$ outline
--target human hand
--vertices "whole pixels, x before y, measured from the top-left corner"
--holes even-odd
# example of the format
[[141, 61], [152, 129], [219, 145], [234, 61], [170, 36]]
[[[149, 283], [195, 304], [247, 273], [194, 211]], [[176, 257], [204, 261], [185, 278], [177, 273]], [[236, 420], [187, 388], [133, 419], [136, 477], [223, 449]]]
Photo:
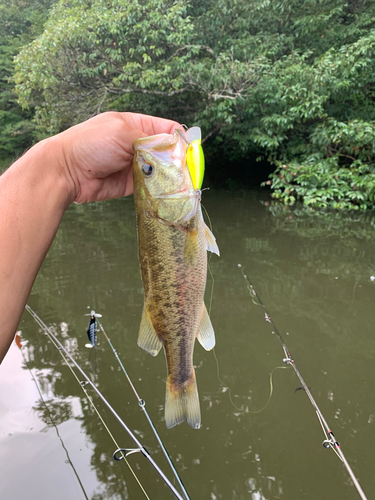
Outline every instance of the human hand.
[[175, 129], [180, 127], [179, 123], [170, 120], [134, 113], [107, 112], [96, 116], [65, 131], [49, 140], [58, 141], [57, 146], [62, 148], [63, 159], [62, 164], [70, 190], [70, 200], [79, 203], [90, 201], [98, 201], [125, 196], [133, 193], [133, 180], [132, 169], [134, 141], [141, 137], [163, 133], [172, 133]]
[[0, 241], [7, 243], [0, 245], [0, 315], [1, 319], [0, 340], [0, 362], [11, 344], [34, 280], [52, 242], [67, 206], [72, 202], [98, 201], [128, 195], [133, 191], [132, 161], [133, 162], [133, 142], [143, 136], [164, 133], [171, 133], [180, 126], [177, 122], [139, 114], [110, 112], [104, 113], [38, 143], [17, 160], [0, 178]]

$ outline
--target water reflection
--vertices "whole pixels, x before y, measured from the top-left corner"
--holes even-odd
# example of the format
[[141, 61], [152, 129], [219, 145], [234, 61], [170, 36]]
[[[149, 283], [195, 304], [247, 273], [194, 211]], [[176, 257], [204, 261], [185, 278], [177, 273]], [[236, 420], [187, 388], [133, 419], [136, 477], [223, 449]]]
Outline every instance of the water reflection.
[[32, 408], [38, 415], [41, 420], [48, 426], [55, 425], [59, 425], [73, 417], [73, 413], [71, 403], [68, 401], [57, 401], [52, 399], [46, 400], [41, 400], [40, 398]]
[[[221, 258], [211, 257], [210, 264], [214, 280], [211, 315], [217, 338], [216, 348], [220, 377], [230, 389], [235, 408], [218, 378], [215, 356], [196, 346], [194, 359], [201, 402], [203, 428], [196, 433], [185, 425], [166, 431], [163, 420], [165, 381], [165, 364], [161, 354], [155, 360], [137, 347], [136, 342], [143, 303], [143, 293], [137, 258], [134, 212], [131, 199], [70, 207], [33, 289], [29, 304], [55, 332], [64, 345], [91, 377], [131, 428], [140, 435], [161, 466], [166, 469], [164, 459], [104, 338], [99, 335], [96, 349], [86, 350], [87, 312], [93, 309], [103, 315], [102, 322], [123, 361], [178, 468], [191, 498], [231, 499], [318, 498], [324, 500], [353, 498], [356, 494], [338, 460], [321, 446], [324, 437], [304, 391], [294, 392], [299, 383], [291, 369], [276, 370], [273, 377], [274, 391], [268, 407], [259, 413], [248, 413], [240, 409], [256, 411], [264, 407], [270, 392], [269, 374], [282, 363], [283, 354], [277, 339], [271, 332], [260, 309], [251, 302], [237, 263], [243, 265], [286, 341], [327, 420], [332, 426], [365, 491], [374, 490], [375, 480], [369, 471], [373, 464], [375, 403], [372, 388], [375, 339], [373, 334], [375, 282], [374, 214], [324, 212], [320, 213], [271, 206], [265, 193], [230, 194], [207, 192], [204, 199], [221, 252]], [[68, 368], [61, 361], [60, 354], [26, 315], [21, 325], [27, 365], [35, 374], [50, 413], [60, 428], [67, 429], [66, 445], [73, 448], [72, 458], [91, 499], [143, 498], [141, 491], [125, 465], [112, 460], [113, 444]], [[131, 463], [151, 498], [169, 498], [169, 492], [141, 456], [133, 455]], [[33, 441], [34, 453], [33, 463], [29, 458], [23, 467], [32, 467], [34, 476], [25, 483], [23, 493], [29, 498], [50, 498], [39, 493], [36, 484], [54, 466], [42, 460], [43, 450]], [[95, 403], [121, 446], [131, 446], [128, 436], [95, 397]], [[31, 404], [43, 430], [48, 423], [48, 416], [37, 395]], [[59, 483], [62, 498], [82, 498], [80, 493], [70, 494], [74, 477]], [[5, 499], [18, 480], [16, 472], [0, 490], [1, 497]], [[211, 277], [205, 302], [210, 303]], [[0, 382], [8, 377], [7, 372], [0, 371]], [[22, 417], [24, 422], [31, 418], [29, 413]]]

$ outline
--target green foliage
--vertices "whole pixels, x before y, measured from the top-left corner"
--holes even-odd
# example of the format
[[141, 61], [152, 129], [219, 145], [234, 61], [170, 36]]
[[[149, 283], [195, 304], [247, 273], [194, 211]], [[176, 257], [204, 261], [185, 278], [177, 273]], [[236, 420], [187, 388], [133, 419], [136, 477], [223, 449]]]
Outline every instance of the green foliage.
[[1, 70], [0, 77], [0, 156], [5, 158], [23, 150], [31, 144], [35, 125], [32, 121], [33, 113], [22, 109], [17, 100], [17, 95], [14, 91], [14, 85], [12, 77], [14, 71], [13, 58], [24, 45], [41, 33], [48, 9], [52, 2], [51, 0], [34, 1], [16, 0], [0, 0], [0, 66]]
[[271, 175], [272, 179], [273, 197], [278, 200], [282, 200], [286, 204], [293, 205], [297, 199], [302, 199], [305, 205], [320, 207], [329, 207], [344, 209], [362, 209], [373, 208], [375, 199], [375, 167], [359, 160], [352, 163], [350, 168], [339, 166], [337, 157], [324, 159], [311, 155], [303, 165], [292, 163], [279, 165], [276, 171]]
[[36, 118], [40, 128], [49, 133], [54, 132], [107, 108], [114, 100], [123, 99], [131, 107], [133, 98], [137, 106], [139, 93], [145, 95], [151, 103], [157, 99], [175, 96], [183, 91], [180, 75], [185, 59], [198, 50], [192, 46], [176, 55], [176, 51], [189, 43], [192, 27], [187, 16], [184, 2], [164, 2], [152, 0], [145, 2], [115, 0], [107, 2], [85, 2], [80, 0], [64, 1], [59, 2], [53, 10], [44, 34], [23, 50], [17, 60], [16, 81], [21, 103], [26, 107], [39, 91], [42, 97], [38, 106]]
[[[268, 150], [277, 166], [270, 182], [274, 197], [288, 204], [292, 204], [298, 199], [303, 199], [305, 204], [326, 207], [361, 209], [373, 207], [375, 187], [375, 162], [373, 76], [375, 68], [374, 52], [375, 44], [375, 30], [371, 30], [368, 35], [353, 43], [343, 46], [338, 50], [330, 49], [311, 64], [306, 64], [301, 57], [296, 56], [297, 64], [290, 64], [289, 57], [277, 64], [277, 74], [273, 76], [274, 84], [268, 94], [268, 116], [261, 119], [259, 126], [255, 129], [253, 139]], [[271, 87], [272, 77], [268, 83]]]
[[22, 107], [35, 106], [35, 118], [40, 134], [50, 134], [107, 109], [131, 110], [167, 116], [189, 124], [199, 124], [210, 139], [205, 146], [210, 156], [223, 162], [234, 161], [250, 169], [248, 157], [267, 159], [277, 166], [269, 181], [275, 198], [289, 204], [301, 198], [307, 205], [366, 208], [374, 206], [374, 149], [373, 132], [375, 116], [374, 97], [375, 0], [310, 0], [303, 3], [297, 0], [264, 1], [226, 0], [207, 1], [155, 0], [60, 0], [52, 10], [43, 34], [23, 49], [16, 59], [16, 87]]

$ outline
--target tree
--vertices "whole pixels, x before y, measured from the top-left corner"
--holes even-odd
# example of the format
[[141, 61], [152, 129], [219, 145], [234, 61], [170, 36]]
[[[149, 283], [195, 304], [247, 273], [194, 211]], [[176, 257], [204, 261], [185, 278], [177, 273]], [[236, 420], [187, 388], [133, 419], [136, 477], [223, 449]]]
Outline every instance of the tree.
[[129, 109], [167, 116], [189, 124], [199, 124], [207, 137], [211, 137], [211, 155], [215, 149], [226, 162], [236, 160], [241, 169], [250, 169], [249, 156], [267, 159], [277, 165], [270, 181], [275, 198], [291, 203], [300, 198], [310, 205], [363, 208], [374, 205], [373, 148], [372, 138], [374, 106], [372, 75], [374, 71], [373, 45], [374, 37], [375, 1], [312, 0], [302, 3], [297, 0], [266, 1], [222, 0], [205, 2], [174, 0], [60, 0], [52, 11], [44, 33], [21, 51], [16, 62], [16, 88], [23, 107], [37, 101], [36, 120], [40, 131], [49, 135], [105, 109]]
[[2, 70], [0, 77], [0, 120], [2, 125], [0, 131], [0, 155], [9, 156], [22, 151], [32, 143], [32, 137], [35, 125], [32, 121], [33, 114], [32, 110], [28, 111], [23, 110], [17, 102], [17, 95], [14, 91], [14, 83], [12, 79], [14, 68], [13, 59], [20, 49], [41, 33], [45, 21], [47, 17], [48, 9], [53, 1], [47, 0], [29, 2], [24, 0], [10, 0], [6, 1], [0, 0], [0, 66]]

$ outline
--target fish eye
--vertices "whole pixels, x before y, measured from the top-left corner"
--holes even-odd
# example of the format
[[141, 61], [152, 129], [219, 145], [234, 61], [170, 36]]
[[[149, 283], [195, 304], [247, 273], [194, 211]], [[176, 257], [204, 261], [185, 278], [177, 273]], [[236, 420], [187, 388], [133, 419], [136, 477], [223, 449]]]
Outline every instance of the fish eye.
[[151, 177], [154, 172], [154, 167], [152, 165], [148, 164], [144, 164], [142, 167], [142, 171], [145, 176], [147, 177]]

